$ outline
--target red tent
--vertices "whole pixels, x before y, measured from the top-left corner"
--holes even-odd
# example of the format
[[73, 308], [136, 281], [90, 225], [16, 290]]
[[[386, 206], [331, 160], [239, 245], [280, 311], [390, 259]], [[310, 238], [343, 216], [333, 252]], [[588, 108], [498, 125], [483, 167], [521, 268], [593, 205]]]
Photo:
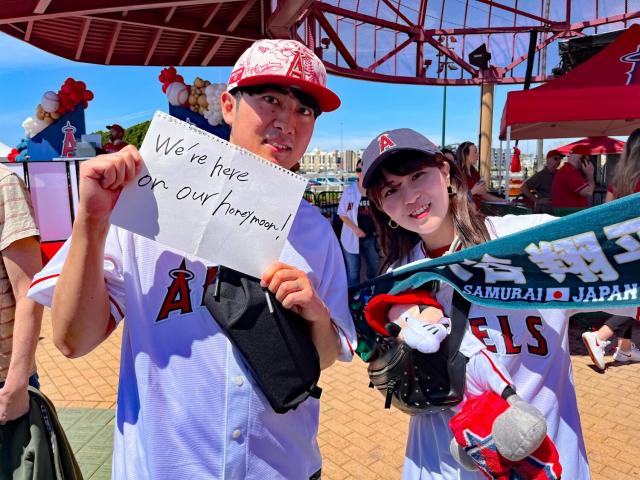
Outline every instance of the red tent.
[[611, 154], [620, 153], [624, 150], [625, 142], [610, 137], [602, 136], [597, 137], [589, 137], [563, 146], [556, 149], [565, 155], [568, 155], [572, 148], [578, 145], [585, 145], [591, 148], [592, 154]]
[[558, 78], [531, 90], [509, 92], [503, 112], [500, 133], [501, 140], [507, 138], [507, 127], [511, 126], [510, 139], [558, 138], [580, 136], [627, 135], [640, 126], [640, 25], [633, 24], [607, 47], [586, 62]]

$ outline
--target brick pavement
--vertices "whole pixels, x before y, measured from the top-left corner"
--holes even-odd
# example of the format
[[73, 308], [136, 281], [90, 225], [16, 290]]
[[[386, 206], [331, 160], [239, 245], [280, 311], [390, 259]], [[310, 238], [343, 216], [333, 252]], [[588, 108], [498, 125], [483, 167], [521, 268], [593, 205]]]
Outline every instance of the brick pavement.
[[[323, 389], [319, 443], [324, 458], [323, 479], [333, 480], [354, 479], [388, 479], [399, 478], [402, 464], [408, 417], [397, 411], [382, 410], [382, 395], [367, 388], [365, 365], [358, 360], [350, 364], [338, 364], [322, 375], [321, 382]], [[108, 480], [110, 472], [110, 448], [112, 439], [113, 417], [116, 395], [121, 328], [114, 332], [111, 339], [83, 359], [69, 360], [61, 356], [52, 344], [49, 316], [46, 312], [37, 359], [43, 390], [61, 411], [61, 417], [87, 480]], [[612, 480], [640, 478], [640, 432], [636, 415], [640, 408], [640, 365], [610, 365], [605, 375], [594, 370], [580, 340], [578, 327], [573, 325], [571, 332], [572, 358], [585, 439], [594, 480]]]

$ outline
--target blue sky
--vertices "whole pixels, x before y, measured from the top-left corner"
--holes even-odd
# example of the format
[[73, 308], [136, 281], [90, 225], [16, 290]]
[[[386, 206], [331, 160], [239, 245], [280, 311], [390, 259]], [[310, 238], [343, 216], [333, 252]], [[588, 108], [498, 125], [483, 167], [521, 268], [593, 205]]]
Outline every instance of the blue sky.
[[[137, 67], [107, 66], [77, 63], [54, 56], [0, 32], [0, 141], [13, 147], [23, 135], [22, 120], [33, 115], [44, 91], [50, 90], [57, 91], [67, 77], [84, 81], [95, 96], [85, 113], [87, 131], [92, 132], [114, 122], [126, 127], [150, 118], [155, 110], [168, 110], [168, 104], [158, 79], [161, 67]], [[353, 149], [364, 148], [375, 135], [386, 129], [410, 127], [420, 131], [436, 143], [440, 144], [442, 124], [443, 87], [415, 86], [369, 82], [330, 76], [329, 85], [342, 99], [343, 105], [338, 111], [322, 115], [319, 119], [309, 149], [318, 148], [324, 150], [339, 148]], [[456, 143], [466, 140], [477, 141], [479, 127], [480, 87], [448, 87], [447, 92], [447, 116], [446, 143]], [[215, 83], [227, 81], [230, 68], [206, 67], [179, 67], [178, 71], [189, 84], [197, 76]], [[507, 87], [496, 86], [494, 105], [494, 147], [496, 145], [500, 117], [508, 90], [523, 88], [519, 85]], [[535, 142], [527, 141], [519, 144], [523, 153], [535, 153]], [[564, 139], [545, 140], [545, 150], [564, 144]]]

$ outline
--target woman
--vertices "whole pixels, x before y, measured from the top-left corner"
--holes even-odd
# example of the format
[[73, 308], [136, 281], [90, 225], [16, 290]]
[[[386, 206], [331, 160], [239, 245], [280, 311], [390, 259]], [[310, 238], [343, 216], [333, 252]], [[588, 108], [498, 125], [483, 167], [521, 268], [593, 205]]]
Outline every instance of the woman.
[[486, 184], [481, 177], [479, 172], [475, 167], [479, 158], [477, 146], [472, 142], [466, 141], [459, 146], [456, 152], [456, 159], [458, 167], [462, 170], [465, 180], [467, 188], [474, 200], [476, 208], [480, 209], [481, 200], [494, 201], [501, 201], [504, 200], [488, 192]]
[[[463, 248], [538, 225], [554, 218], [546, 215], [512, 216], [485, 219], [469, 204], [467, 187], [461, 171], [445, 159], [435, 145], [418, 133], [408, 128], [385, 132], [371, 142], [363, 154], [363, 183], [371, 202], [373, 217], [379, 232], [385, 267], [395, 268], [417, 260], [442, 256], [458, 236]], [[590, 476], [578, 413], [567, 340], [568, 318], [574, 312], [559, 310], [520, 310], [498, 309], [471, 305], [469, 320], [471, 332], [497, 355], [513, 380], [519, 395], [542, 412], [548, 424], [547, 432], [559, 451], [564, 479], [585, 480]], [[457, 465], [449, 453], [450, 432], [448, 424], [452, 412], [412, 416], [403, 473], [404, 479], [483, 479], [478, 472], [467, 472]], [[436, 293], [437, 300], [449, 311], [453, 288], [443, 283]]]
[[[615, 334], [618, 338], [618, 344], [613, 356], [614, 361], [623, 363], [640, 362], [640, 351], [631, 340], [633, 326], [636, 318], [615, 315], [608, 318], [603, 326], [597, 332], [586, 332], [582, 334], [582, 339], [595, 366], [601, 371], [606, 370], [605, 351], [610, 343], [609, 339]], [[611, 183], [609, 184], [605, 203], [640, 191], [640, 129], [635, 129], [628, 138], [621, 158], [616, 167]]]
[[357, 161], [356, 170], [358, 180], [347, 187], [341, 197], [338, 207], [337, 213], [344, 224], [340, 236], [340, 241], [342, 246], [347, 268], [348, 285], [352, 286], [360, 283], [361, 258], [364, 258], [366, 266], [366, 279], [374, 278], [378, 272], [380, 258], [376, 244], [377, 240], [375, 233], [375, 227], [371, 218], [369, 201], [362, 186], [362, 161]]

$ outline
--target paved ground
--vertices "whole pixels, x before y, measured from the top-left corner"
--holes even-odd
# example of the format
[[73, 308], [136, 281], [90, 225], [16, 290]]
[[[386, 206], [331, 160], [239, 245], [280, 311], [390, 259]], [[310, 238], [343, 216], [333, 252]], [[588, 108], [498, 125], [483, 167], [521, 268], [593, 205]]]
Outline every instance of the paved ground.
[[[323, 479], [331, 480], [354, 479], [394, 479], [400, 476], [408, 417], [396, 411], [386, 411], [381, 408], [382, 398], [378, 393], [368, 389], [364, 363], [356, 361], [350, 364], [337, 364], [322, 376], [323, 395], [319, 441], [324, 458]], [[117, 330], [109, 341], [82, 359], [68, 360], [61, 356], [52, 344], [49, 317], [46, 313], [37, 359], [43, 390], [55, 403], [86, 478], [92, 480], [110, 479], [110, 462], [113, 433], [113, 419], [116, 395], [121, 329]], [[578, 323], [571, 329], [572, 357], [584, 432], [594, 480], [640, 479], [640, 431], [637, 417], [640, 410], [640, 364], [630, 365], [610, 364], [605, 374], [596, 373], [579, 339]], [[635, 335], [640, 337], [640, 328]]]

